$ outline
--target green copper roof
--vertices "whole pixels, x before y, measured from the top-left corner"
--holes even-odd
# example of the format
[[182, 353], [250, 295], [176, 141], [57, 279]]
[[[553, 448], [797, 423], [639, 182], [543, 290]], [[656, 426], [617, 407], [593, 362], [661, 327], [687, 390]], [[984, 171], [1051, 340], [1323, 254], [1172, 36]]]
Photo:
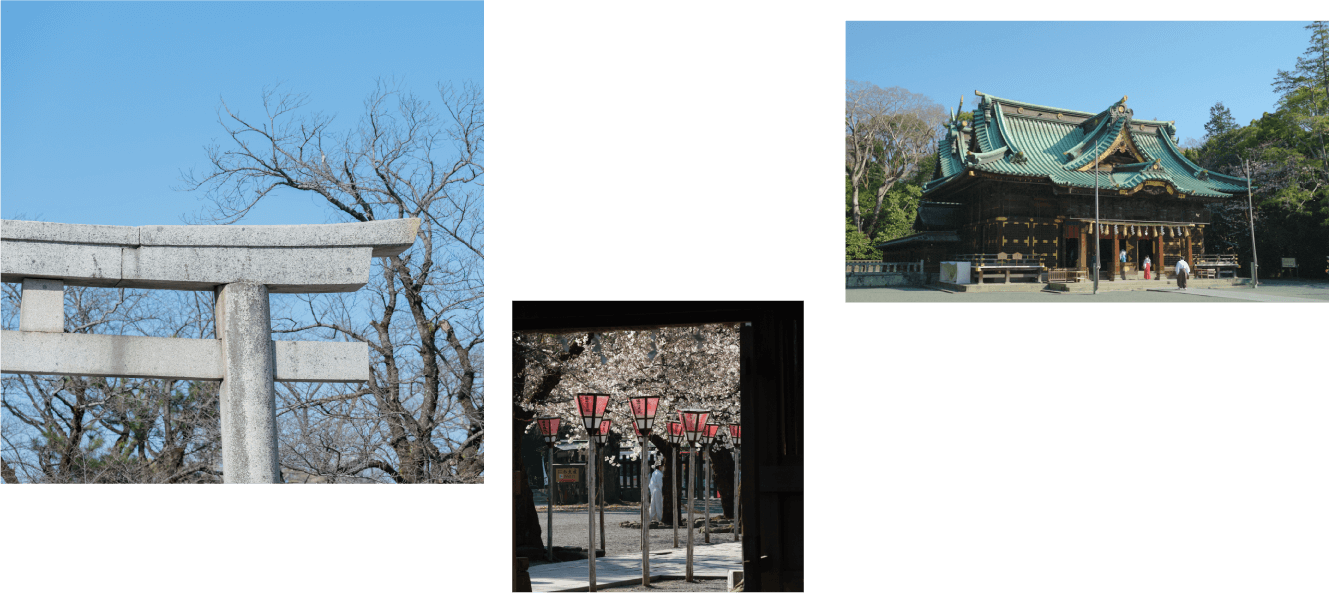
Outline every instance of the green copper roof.
[[1097, 177], [1100, 188], [1136, 191], [1147, 181], [1163, 182], [1182, 194], [1209, 197], [1228, 197], [1246, 190], [1246, 180], [1205, 170], [1184, 157], [1174, 141], [1175, 128], [1172, 122], [1134, 119], [1124, 97], [1098, 114], [1023, 103], [978, 93], [983, 98], [973, 112], [973, 126], [953, 119], [946, 124], [947, 133], [939, 142], [939, 166], [933, 180], [924, 185], [926, 195], [963, 176], [969, 170], [1017, 176], [1045, 178], [1055, 185], [1089, 188], [1095, 187], [1094, 159], [1106, 159], [1109, 148], [1121, 155], [1109, 172], [1105, 164]]

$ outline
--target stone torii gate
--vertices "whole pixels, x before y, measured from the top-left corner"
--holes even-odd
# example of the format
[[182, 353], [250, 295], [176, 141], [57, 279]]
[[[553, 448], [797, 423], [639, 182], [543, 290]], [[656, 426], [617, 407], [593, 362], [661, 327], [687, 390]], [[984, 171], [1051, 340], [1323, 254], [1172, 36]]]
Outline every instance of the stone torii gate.
[[[276, 426], [274, 381], [323, 382], [364, 382], [370, 378], [367, 343], [272, 341], [268, 293], [313, 293], [352, 292], [366, 285], [372, 258], [401, 254], [413, 244], [420, 224], [419, 218], [361, 223], [278, 226], [153, 226], [131, 227], [0, 220], [0, 281], [22, 284], [19, 331], [3, 331], [0, 370], [5, 373], [100, 376], [221, 381], [220, 396], [224, 482], [229, 483], [280, 483]], [[64, 333], [64, 286], [80, 286], [209, 291], [215, 293], [216, 340]]]

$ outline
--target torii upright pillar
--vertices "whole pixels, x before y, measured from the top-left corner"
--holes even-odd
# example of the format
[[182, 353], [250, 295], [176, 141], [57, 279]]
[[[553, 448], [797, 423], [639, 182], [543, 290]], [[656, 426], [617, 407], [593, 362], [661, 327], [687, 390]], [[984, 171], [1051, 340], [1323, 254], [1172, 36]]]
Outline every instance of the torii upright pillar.
[[265, 285], [249, 282], [239, 282], [225, 285], [216, 291], [216, 318], [217, 334], [220, 338], [223, 376], [219, 391], [224, 475], [227, 482], [246, 483], [277, 483], [281, 481], [278, 457], [276, 421], [274, 351], [270, 325], [269, 293]]

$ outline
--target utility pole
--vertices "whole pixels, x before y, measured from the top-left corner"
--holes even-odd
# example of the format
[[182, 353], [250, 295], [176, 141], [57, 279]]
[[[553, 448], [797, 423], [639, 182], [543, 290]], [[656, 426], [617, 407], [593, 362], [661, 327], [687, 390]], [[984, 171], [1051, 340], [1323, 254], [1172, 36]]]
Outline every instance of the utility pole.
[[1098, 292], [1101, 263], [1101, 241], [1100, 237], [1101, 231], [1101, 223], [1099, 219], [1099, 181], [1098, 176], [1099, 172], [1098, 151], [1097, 145], [1095, 147], [1095, 216], [1094, 235], [1095, 247], [1094, 270], [1094, 295]]
[[1258, 260], [1256, 253], [1255, 238], [1253, 220], [1254, 215], [1249, 163], [1248, 159], [1243, 159], [1243, 167], [1246, 174], [1248, 189], [1248, 217], [1250, 229], [1252, 246], [1252, 288], [1258, 288]]

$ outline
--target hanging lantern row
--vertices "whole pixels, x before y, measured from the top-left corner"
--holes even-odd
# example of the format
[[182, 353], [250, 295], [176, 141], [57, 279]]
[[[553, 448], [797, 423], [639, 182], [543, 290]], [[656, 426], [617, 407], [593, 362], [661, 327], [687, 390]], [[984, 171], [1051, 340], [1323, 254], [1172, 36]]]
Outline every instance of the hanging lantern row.
[[[609, 434], [610, 420], [605, 418], [605, 411], [609, 404], [609, 395], [597, 394], [583, 394], [577, 396], [577, 407], [588, 434], [596, 436]], [[659, 404], [659, 396], [634, 396], [630, 405], [633, 412], [633, 432], [638, 436], [649, 436], [655, 425], [655, 418]], [[702, 441], [702, 432], [706, 430], [709, 411], [687, 410], [679, 410], [679, 416], [683, 423], [670, 422], [670, 436], [681, 436], [688, 441]], [[541, 416], [536, 419], [546, 443], [551, 445], [557, 443], [561, 417], [555, 416]], [[738, 424], [728, 424], [734, 444], [738, 444], [740, 428]], [[590, 428], [590, 424], [599, 424], [598, 432]], [[711, 430], [710, 436], [716, 436], [715, 429]], [[683, 428], [692, 424], [695, 428]], [[709, 424], [718, 428], [720, 424]], [[697, 435], [689, 435], [693, 431]]]
[[[641, 529], [642, 533], [642, 585], [650, 584], [648, 523], [645, 504], [647, 483], [645, 458], [646, 438], [651, 433], [658, 410], [659, 396], [634, 396], [629, 398], [629, 408], [633, 417], [633, 430], [643, 441]], [[669, 422], [667, 436], [673, 445], [685, 438], [690, 446], [711, 444], [721, 426], [708, 422], [712, 411], [700, 409], [679, 410], [679, 422]], [[578, 394], [575, 399], [585, 428], [590, 436], [590, 458], [595, 458], [595, 445], [605, 445], [610, 432], [611, 420], [604, 418], [610, 398], [609, 394]], [[557, 417], [541, 417], [539, 421], [540, 430], [551, 450], [551, 466], [553, 444], [556, 440], [560, 421]], [[688, 582], [692, 580], [693, 543], [691, 538], [693, 494], [690, 488], [688, 502], [689, 531], [686, 576]], [[592, 493], [588, 507], [588, 541], [594, 543], [594, 495]], [[595, 590], [596, 576], [594, 554], [588, 557], [589, 590]], [[588, 493], [595, 490], [595, 471], [588, 471]], [[695, 464], [691, 464], [689, 482], [695, 478]], [[707, 511], [707, 541], [709, 541], [709, 505]], [[731, 425], [730, 432], [736, 436], [740, 432]], [[709, 478], [706, 486], [709, 492]]]

